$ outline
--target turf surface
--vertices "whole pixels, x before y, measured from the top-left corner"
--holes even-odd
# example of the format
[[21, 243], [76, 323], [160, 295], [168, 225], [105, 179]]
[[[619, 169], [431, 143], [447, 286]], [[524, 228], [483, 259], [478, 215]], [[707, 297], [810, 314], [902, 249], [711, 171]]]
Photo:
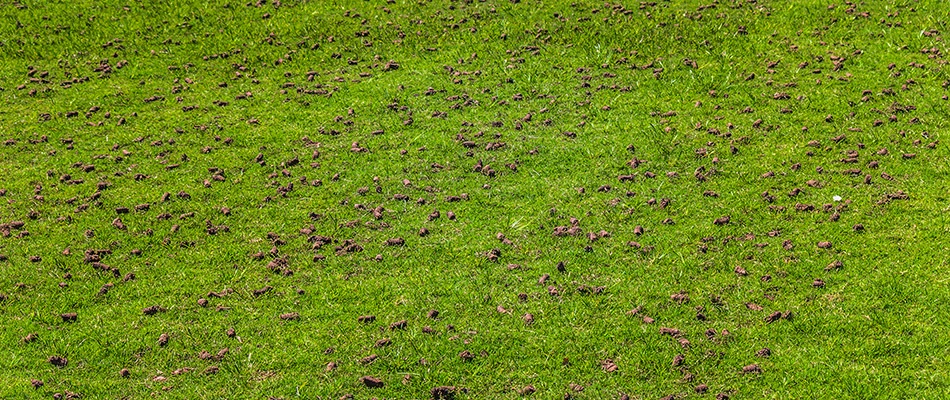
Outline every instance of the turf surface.
[[0, 3], [0, 354], [0, 397], [5, 398], [520, 398], [950, 398], [950, 338], [947, 248], [950, 159], [944, 137], [948, 127], [947, 8], [938, 1], [843, 3], [806, 1], [649, 2], [475, 1], [50, 1]]

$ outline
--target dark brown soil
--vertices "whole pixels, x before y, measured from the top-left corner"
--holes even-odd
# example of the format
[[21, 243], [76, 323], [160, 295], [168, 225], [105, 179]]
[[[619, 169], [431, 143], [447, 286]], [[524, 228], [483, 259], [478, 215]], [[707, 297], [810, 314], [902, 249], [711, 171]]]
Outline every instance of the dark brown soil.
[[362, 315], [364, 316], [359, 316], [357, 319], [358, 322], [363, 323], [370, 323], [376, 320], [376, 317], [373, 315]]
[[682, 292], [677, 293], [673, 294], [670, 297], [671, 300], [679, 304], [683, 304], [689, 301], [689, 297], [686, 293]]
[[672, 366], [675, 367], [681, 366], [684, 362], [686, 357], [682, 354], [677, 354], [671, 363]]
[[371, 355], [364, 357], [359, 360], [359, 363], [364, 365], [369, 364], [373, 362], [379, 358], [379, 356], [375, 354], [371, 354]]
[[295, 312], [290, 312], [292, 313], [288, 313], [280, 314], [279, 317], [282, 320], [296, 320], [300, 318], [300, 317], [299, 313]]
[[21, 339], [22, 344], [23, 343], [30, 343], [35, 341], [39, 338], [37, 333], [30, 333]]
[[757, 364], [751, 364], [744, 366], [742, 369], [742, 373], [746, 374], [755, 373], [757, 374], [762, 372], [762, 371], [761, 367]]
[[260, 296], [272, 290], [274, 288], [271, 286], [265, 286], [265, 287], [255, 290], [251, 293], [256, 297]]
[[458, 389], [453, 386], [439, 386], [431, 389], [430, 393], [432, 400], [451, 400], [455, 399], [455, 395]]
[[51, 364], [58, 367], [65, 367], [69, 361], [65, 358], [60, 356], [50, 356], [47, 361]]
[[675, 328], [661, 327], [659, 330], [660, 334], [665, 335], [676, 337], [681, 335], [681, 331], [680, 330]]
[[384, 382], [380, 379], [375, 377], [369, 376], [364, 376], [359, 380], [362, 384], [369, 388], [380, 388], [384, 386]]
[[843, 263], [841, 261], [837, 260], [825, 266], [825, 271], [837, 270], [842, 268], [843, 267]]
[[530, 313], [526, 313], [522, 318], [525, 323], [529, 325], [534, 323], [535, 319], [535, 317]]
[[157, 314], [157, 313], [166, 311], [166, 309], [162, 307], [157, 305], [153, 305], [142, 309], [142, 313], [146, 315], [152, 315]]
[[407, 327], [407, 323], [408, 324], [406, 320], [402, 320], [395, 322], [390, 325], [390, 330], [404, 329]]

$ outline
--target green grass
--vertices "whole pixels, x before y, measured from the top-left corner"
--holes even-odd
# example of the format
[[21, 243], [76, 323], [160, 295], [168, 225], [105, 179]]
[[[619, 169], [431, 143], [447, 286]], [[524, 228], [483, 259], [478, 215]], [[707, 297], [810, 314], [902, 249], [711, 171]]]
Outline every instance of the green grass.
[[[516, 398], [530, 384], [536, 398], [716, 398], [950, 398], [950, 339], [947, 247], [950, 158], [943, 134], [950, 126], [945, 7], [938, 1], [869, 2], [856, 5], [808, 2], [624, 3], [541, 1], [283, 1], [281, 5], [221, 1], [129, 2], [76, 0], [0, 3], [0, 215], [0, 295], [0, 397], [167, 398], [427, 398], [434, 386], [457, 386], [456, 398]], [[87, 249], [109, 249], [100, 262], [119, 270], [113, 275], [83, 261]], [[581, 234], [556, 238], [555, 227], [569, 226], [576, 217]], [[310, 235], [330, 236], [334, 242], [312, 251]], [[660, 327], [678, 328], [689, 347], [660, 332]], [[367, 374], [384, 380], [383, 388], [368, 388], [359, 381]], [[335, 254], [347, 239], [363, 247], [361, 252]], [[289, 276], [266, 267], [274, 259], [285, 259]], [[792, 318], [764, 321], [774, 311], [790, 312]], [[493, 176], [473, 170], [478, 161], [495, 171]], [[142, 310], [155, 304], [166, 311], [147, 316]], [[50, 356], [66, 357], [67, 366], [52, 366]], [[742, 373], [744, 366], [756, 363], [762, 373]], [[59, 314], [75, 312], [77, 321], [65, 323]], [[385, 240], [399, 237], [405, 246], [385, 246]], [[211, 236], [206, 224], [229, 227]], [[616, 363], [616, 372], [602, 369], [605, 359]], [[901, 191], [909, 198], [881, 201]], [[295, 311], [297, 321], [278, 318]]]

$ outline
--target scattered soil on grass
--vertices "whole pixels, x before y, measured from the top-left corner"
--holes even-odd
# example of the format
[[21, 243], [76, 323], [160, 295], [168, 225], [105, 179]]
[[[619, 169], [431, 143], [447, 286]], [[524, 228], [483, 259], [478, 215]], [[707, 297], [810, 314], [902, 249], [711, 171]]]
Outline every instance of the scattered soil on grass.
[[290, 312], [292, 313], [284, 313], [279, 315], [280, 320], [296, 320], [300, 318], [300, 317], [299, 313], [295, 312]]
[[843, 264], [840, 260], [836, 260], [825, 267], [825, 271], [829, 271], [836, 270], [843, 268]]
[[395, 322], [390, 325], [390, 330], [401, 330], [406, 328], [408, 324], [409, 323], [405, 320], [402, 320]]
[[360, 382], [364, 385], [369, 388], [380, 388], [384, 386], [383, 380], [372, 376], [364, 376], [360, 378]]
[[370, 323], [376, 320], [376, 317], [373, 315], [362, 315], [357, 318], [357, 321], [361, 323]]
[[359, 363], [364, 365], [369, 364], [373, 362], [379, 358], [379, 356], [375, 354], [371, 354], [371, 355], [364, 357], [359, 360]]
[[677, 354], [673, 359], [671, 363], [672, 367], [677, 367], [682, 366], [685, 360], [685, 356], [682, 354]]
[[55, 366], [60, 367], [65, 367], [68, 363], [67, 359], [65, 357], [57, 356], [50, 356], [47, 360], [49, 363]]
[[750, 374], [752, 373], [757, 374], [762, 373], [762, 371], [761, 367], [757, 364], [750, 364], [743, 367], [742, 368], [742, 373], [746, 374]]
[[532, 385], [529, 385], [517, 390], [517, 393], [522, 396], [529, 396], [535, 393], [538, 390]]
[[455, 386], [439, 386], [431, 389], [430, 392], [431, 398], [434, 400], [451, 400], [455, 399], [455, 395], [458, 390]]
[[[836, 223], [868, 214], [868, 205], [876, 215], [886, 211], [898, 201], [909, 200], [911, 194], [902, 190], [916, 175], [900, 170], [928, 160], [928, 150], [938, 148], [939, 140], [926, 131], [929, 120], [920, 120], [916, 106], [889, 101], [886, 96], [898, 96], [897, 88], [868, 88], [850, 99], [843, 99], [852, 106], [859, 102], [878, 107], [864, 122], [854, 111], [847, 115], [817, 116], [816, 126], [801, 126], [800, 135], [805, 138], [791, 148], [791, 159], [756, 165], [743, 162], [760, 147], [775, 144], [768, 134], [779, 129], [780, 121], [770, 114], [777, 110], [781, 115], [800, 112], [794, 105], [808, 98], [813, 83], [802, 79], [781, 82], [789, 70], [815, 74], [815, 86], [829, 79], [837, 86], [865, 80], [862, 63], [854, 63], [865, 50], [850, 50], [847, 54], [827, 54], [810, 58], [794, 67], [781, 60], [765, 60], [757, 68], [764, 71], [744, 74], [746, 84], [775, 107], [764, 114], [748, 106], [741, 110], [729, 106], [729, 93], [705, 89], [681, 105], [652, 111], [648, 117], [656, 118], [662, 132], [682, 139], [671, 146], [682, 146], [683, 152], [670, 152], [666, 145], [618, 148], [619, 153], [604, 160], [613, 171], [582, 182], [558, 181], [555, 175], [550, 192], [569, 191], [546, 215], [538, 215], [505, 227], [504, 220], [511, 211], [485, 215], [485, 205], [511, 196], [520, 179], [545, 184], [535, 176], [539, 167], [550, 164], [570, 169], [584, 149], [571, 148], [591, 139], [588, 123], [596, 123], [621, 104], [596, 104], [595, 92], [632, 90], [619, 84], [628, 80], [626, 74], [651, 73], [658, 81], [678, 69], [695, 69], [704, 64], [704, 56], [688, 53], [662, 65], [656, 55], [618, 49], [618, 59], [600, 65], [578, 65], [567, 68], [573, 74], [578, 94], [589, 98], [565, 105], [584, 112], [576, 114], [565, 111], [555, 95], [532, 90], [517, 94], [503, 88], [516, 82], [514, 78], [490, 82], [479, 81], [484, 74], [476, 66], [476, 55], [445, 64], [443, 73], [457, 86], [424, 89], [405, 82], [384, 101], [390, 105], [367, 115], [365, 110], [342, 109], [336, 117], [314, 122], [311, 134], [325, 143], [318, 142], [306, 136], [290, 143], [244, 143], [216, 134], [229, 128], [228, 118], [216, 117], [204, 122], [183, 122], [173, 133], [158, 129], [130, 141], [122, 133], [106, 144], [83, 139], [89, 136], [1, 138], [11, 155], [44, 153], [61, 161], [42, 162], [22, 187], [0, 188], [0, 196], [15, 208], [9, 217], [19, 219], [0, 224], [0, 246], [17, 254], [0, 255], [0, 262], [30, 262], [26, 283], [15, 283], [10, 293], [0, 293], [3, 307], [46, 293], [49, 290], [69, 298], [78, 286], [87, 300], [99, 305], [123, 306], [116, 302], [131, 295], [160, 300], [148, 293], [162, 280], [159, 261], [150, 257], [187, 260], [184, 253], [195, 251], [212, 254], [222, 245], [240, 243], [239, 255], [249, 255], [254, 269], [265, 265], [271, 273], [264, 277], [240, 272], [243, 266], [233, 265], [243, 276], [260, 280], [247, 285], [261, 288], [251, 291], [252, 303], [267, 314], [282, 302], [294, 302], [293, 309], [304, 307], [319, 296], [304, 297], [306, 288], [310, 293], [321, 293], [321, 287], [313, 287], [313, 279], [332, 286], [334, 279], [356, 283], [396, 271], [387, 268], [411, 254], [403, 237], [417, 231], [421, 251], [450, 245], [460, 233], [463, 242], [470, 222], [464, 216], [499, 219], [499, 226], [478, 234], [481, 245], [470, 253], [475, 264], [455, 266], [459, 273], [496, 275], [474, 315], [464, 307], [452, 307], [448, 317], [432, 309], [421, 331], [428, 334], [412, 340], [438, 341], [445, 339], [468, 348], [478, 346], [477, 331], [489, 328], [478, 323], [479, 313], [500, 324], [510, 324], [528, 333], [563, 322], [551, 317], [551, 308], [597, 304], [629, 295], [632, 301], [649, 304], [651, 316], [645, 315], [643, 305], [625, 314], [651, 324], [662, 320], [661, 341], [684, 352], [673, 359], [672, 365], [684, 374], [680, 383], [692, 383], [696, 377], [685, 366], [685, 353], [705, 349], [706, 359], [727, 357], [729, 339], [740, 343], [749, 339], [697, 324], [759, 327], [775, 331], [782, 321], [794, 318], [790, 311], [767, 312], [755, 300], [774, 310], [778, 305], [798, 309], [796, 294], [785, 289], [806, 291], [806, 301], [828, 287], [830, 294], [848, 284], [842, 262], [849, 262], [849, 254], [830, 242], [807, 236], [800, 226], [804, 222], [846, 229]], [[177, 71], [166, 82], [174, 95], [156, 94], [161, 89], [141, 83], [138, 105], [151, 107], [181, 103], [170, 108], [189, 115], [204, 115], [208, 106], [227, 107], [232, 102], [251, 113], [237, 119], [244, 128], [262, 128], [272, 121], [249, 105], [262, 99], [269, 106], [279, 95], [287, 107], [308, 107], [307, 96], [345, 95], [347, 83], [367, 82], [381, 74], [414, 68], [408, 60], [362, 59], [332, 37], [286, 38], [271, 34], [262, 41], [277, 47], [293, 48], [277, 60], [257, 60], [254, 49], [236, 49], [190, 61], [222, 62], [234, 69], [232, 77], [219, 82], [196, 82], [201, 67], [181, 59], [183, 64], [168, 66], [168, 71]], [[623, 262], [653, 264], [653, 253], [669, 254], [669, 238], [691, 232], [695, 237], [681, 237], [683, 243], [695, 243], [701, 256], [712, 260], [667, 283], [676, 286], [653, 294], [648, 285], [631, 290], [614, 284], [624, 267], [599, 258], [621, 256]], [[447, 127], [454, 136], [454, 148], [443, 149], [435, 142], [414, 144], [415, 152], [386, 145], [392, 129], [379, 129], [386, 118], [375, 112], [390, 114], [408, 130], [427, 125], [426, 119], [462, 126]], [[60, 120], [90, 129], [114, 122], [115, 130], [132, 128], [139, 113], [120, 116], [99, 108], [76, 105], [70, 110], [39, 110], [39, 122]], [[358, 332], [394, 336], [375, 340], [364, 336], [362, 347], [379, 350], [385, 360], [413, 336], [399, 331], [409, 327], [406, 319], [387, 325], [376, 324], [376, 315], [357, 316]], [[19, 73], [24, 82], [18, 88], [26, 97], [55, 97], [56, 91], [77, 87], [89, 77], [72, 77], [55, 83], [56, 70], [40, 71], [35, 66]], [[810, 289], [807, 280], [778, 268], [764, 267], [780, 241], [785, 263], [807, 269], [815, 267], [809, 251], [795, 251], [794, 243], [815, 243], [820, 253], [845, 257], [825, 266], [823, 277], [820, 271], [805, 272], [813, 278]], [[52, 245], [56, 251], [29, 250], [34, 255], [16, 253], [17, 244], [45, 238], [50, 224], [64, 226], [82, 243], [101, 243], [81, 254], [82, 265], [64, 242]], [[291, 58], [303, 57], [308, 50], [328, 51], [327, 71], [293, 71], [291, 68], [277, 72], [286, 79], [277, 82], [262, 75], [269, 64], [271, 67], [292, 68]], [[876, 151], [857, 140], [874, 135], [835, 132], [822, 134], [835, 124], [849, 124], [851, 133], [889, 126], [900, 133], [889, 139], [893, 154], [886, 147]], [[126, 51], [134, 64], [139, 50], [128, 52], [119, 38], [102, 45], [102, 49], [114, 48], [112, 56], [90, 67], [104, 79], [129, 62], [120, 58]], [[382, 47], [385, 54], [389, 39], [378, 37], [369, 23], [375, 16], [344, 10], [344, 16], [362, 22], [355, 39], [365, 47]], [[549, 139], [560, 142], [565, 160], [545, 158], [546, 152], [530, 142], [537, 139], [532, 133], [543, 127], [557, 128]], [[912, 85], [932, 85], [932, 76], [914, 74], [913, 80], [900, 74], [907, 72], [895, 63], [880, 73], [896, 78], [901, 92], [913, 92]], [[516, 116], [503, 112], [483, 121], [459, 114], [466, 108], [490, 102], [495, 108], [520, 104]], [[532, 64], [524, 59], [544, 54], [545, 48], [515, 44], [507, 51], [509, 70]], [[196, 295], [199, 307], [172, 308], [169, 317], [180, 317], [190, 310], [195, 315], [210, 312], [210, 299], [225, 299], [233, 290]], [[763, 186], [751, 193], [716, 190], [736, 177], [735, 161], [752, 170], [743, 172], [751, 185]], [[765, 216], [789, 227], [764, 233], [737, 233], [730, 230]], [[227, 202], [219, 194], [247, 190], [256, 204], [239, 205], [238, 212], [221, 205]], [[590, 11], [599, 15], [577, 19], [576, 22], [603, 18], [603, 22], [633, 12], [620, 5]], [[59, 314], [62, 329], [88, 328], [92, 318], [84, 312], [84, 321], [74, 312]], [[936, 47], [919, 51], [923, 56], [907, 68], [926, 69], [944, 56]], [[685, 218], [678, 228], [671, 216], [689, 214], [691, 208], [719, 209], [698, 222]], [[455, 386], [432, 387], [432, 399], [451, 399], [466, 391]], [[383, 164], [372, 177], [350, 172], [358, 160]], [[424, 312], [426, 305], [442, 304], [444, 300], [397, 299], [397, 306], [418, 301], [409, 313]], [[280, 19], [280, 1], [247, 4], [252, 8], [274, 7], [262, 17]], [[167, 319], [156, 315], [167, 310], [156, 304], [140, 310], [151, 324]], [[202, 107], [192, 90], [221, 90], [215, 100]], [[197, 358], [208, 361], [223, 361], [229, 349], [202, 351]], [[688, 282], [726, 281], [697, 298], [695, 285]], [[440, 29], [469, 29], [475, 33], [477, 27], [469, 27], [471, 21], [447, 17], [451, 21]], [[606, 354], [594, 358], [607, 374], [620, 369]], [[263, 219], [260, 210], [277, 207], [288, 221]], [[651, 270], [646, 279], [663, 280], [684, 271]], [[535, 239], [555, 240], [556, 254], [543, 248], [532, 248]], [[298, 312], [279, 314], [275, 327], [294, 325], [281, 322], [301, 319]], [[174, 389], [174, 377], [153, 376], [151, 381], [163, 384], [162, 391]], [[299, 209], [301, 199], [320, 199], [317, 212]], [[229, 238], [230, 226], [213, 223], [212, 218], [227, 219], [240, 232], [240, 238]], [[834, 194], [873, 199], [871, 203], [839, 199], [822, 205]], [[557, 32], [530, 32], [540, 42], [556, 41]], [[198, 146], [191, 142], [187, 130], [193, 129], [208, 136]], [[366, 376], [358, 381], [368, 387], [383, 387], [382, 379]], [[581, 227], [581, 217], [607, 224], [604, 229]], [[703, 332], [709, 342], [691, 344], [688, 332]], [[464, 362], [488, 353], [467, 350], [457, 353]], [[699, 20], [713, 5], [685, 14], [689, 21]], [[26, 347], [39, 340], [36, 332], [23, 337], [19, 346]], [[757, 374], [763, 371], [757, 363], [742, 367], [742, 374]], [[429, 109], [412, 99], [424, 95], [429, 105], [441, 104], [442, 109]], [[866, 18], [869, 15], [849, 3], [846, 13]], [[749, 310], [729, 316], [722, 313], [729, 308], [744, 305]], [[66, 367], [66, 357], [49, 356], [49, 364]], [[739, 36], [757, 33], [744, 25], [732, 28]], [[135, 283], [135, 274], [126, 272], [120, 283], [120, 269], [134, 268], [142, 277]], [[777, 39], [775, 44], [797, 52], [799, 46]], [[858, 240], [866, 228], [859, 222], [851, 227]], [[555, 267], [555, 275], [543, 274], [536, 284], [530, 280], [539, 273]], [[204, 375], [219, 373], [219, 366], [205, 364]], [[747, 196], [748, 207], [736, 208], [737, 196]], [[61, 280], [33, 280], [35, 271]], [[179, 191], [161, 187], [162, 182], [179, 182]], [[158, 338], [159, 348], [168, 344], [170, 336], [164, 332]], [[443, 322], [460, 316], [464, 329]], [[517, 391], [524, 396], [537, 391], [531, 384]], [[668, 399], [689, 396], [686, 385]], [[213, 308], [224, 318], [230, 308], [220, 304]], [[627, 229], [618, 229], [616, 244], [608, 230], [626, 224]], [[584, 387], [571, 383], [566, 399]], [[704, 383], [692, 387], [700, 395], [710, 390]], [[485, 258], [508, 268], [483, 267]], [[244, 344], [233, 327], [225, 335]], [[368, 365], [379, 357], [375, 353], [358, 361]], [[356, 357], [344, 343], [338, 343], [341, 353]], [[191, 367], [177, 368], [173, 374], [181, 375], [193, 372]], [[145, 192], [129, 197], [130, 183]], [[756, 357], [770, 357], [770, 348], [755, 351]], [[924, 31], [923, 38], [939, 38], [937, 30]], [[459, 212], [446, 210], [440, 202], [455, 204]], [[482, 187], [481, 195], [469, 196], [466, 190]], [[571, 19], [556, 13], [554, 17], [571, 26]], [[738, 393], [734, 389], [719, 393], [717, 399]], [[896, 22], [882, 16], [880, 23], [889, 27]], [[184, 265], [183, 268], [210, 269], [208, 265]], [[649, 2], [639, 5], [644, 12], [656, 6]], [[537, 326], [535, 314], [525, 312], [530, 307], [544, 324]], [[179, 45], [174, 37], [167, 38], [165, 45]], [[71, 398], [79, 395], [57, 393], [56, 398]], [[327, 363], [327, 373], [338, 367], [335, 362]], [[79, 303], [67, 306], [77, 310], [88, 308]], [[63, 195], [63, 188], [75, 188], [77, 192]], [[122, 367], [119, 374], [128, 378], [130, 370]], [[726, 213], [738, 213], [736, 225]], [[195, 335], [175, 333], [183, 341]], [[576, 368], [564, 357], [563, 368]], [[329, 318], [345, 330], [346, 318], [342, 322]], [[745, 130], [756, 131], [748, 136], [737, 137]], [[234, 157], [201, 156], [233, 153]], [[366, 249], [376, 257], [356, 254]], [[247, 336], [259, 336], [248, 326]], [[618, 311], [637, 304], [620, 304]], [[32, 380], [34, 388], [42, 386], [42, 381]], [[416, 383], [404, 377], [404, 386]], [[487, 233], [504, 229], [492, 238]], [[392, 44], [402, 43], [403, 33]], [[439, 361], [419, 364], [437, 366]], [[322, 357], [334, 353], [329, 347]], [[317, 233], [332, 233], [337, 239]], [[439, 53], [434, 46], [425, 51]], [[149, 203], [157, 199], [155, 211]], [[495, 312], [485, 307], [496, 304]], [[518, 302], [509, 296], [517, 292]], [[394, 319], [405, 312], [387, 316]], [[651, 226], [650, 236], [643, 225]], [[345, 333], [336, 333], [345, 342]], [[610, 317], [624, 319], [614, 312]]]
[[142, 313], [146, 315], [154, 315], [158, 313], [166, 311], [166, 309], [162, 307], [157, 305], [153, 305], [142, 309]]

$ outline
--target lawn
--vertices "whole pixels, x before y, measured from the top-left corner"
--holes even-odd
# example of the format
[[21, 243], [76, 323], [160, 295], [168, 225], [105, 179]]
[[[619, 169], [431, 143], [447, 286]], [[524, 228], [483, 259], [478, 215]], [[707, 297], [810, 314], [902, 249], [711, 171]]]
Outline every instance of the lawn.
[[0, 398], [171, 399], [458, 399], [571, 398], [577, 399], [950, 398], [950, 244], [950, 154], [946, 144], [950, 118], [947, 28], [950, 12], [940, 1], [848, 2], [713, 1], [605, 2], [518, 0], [87, 1], [29, 0], [0, 3], [0, 352]]

